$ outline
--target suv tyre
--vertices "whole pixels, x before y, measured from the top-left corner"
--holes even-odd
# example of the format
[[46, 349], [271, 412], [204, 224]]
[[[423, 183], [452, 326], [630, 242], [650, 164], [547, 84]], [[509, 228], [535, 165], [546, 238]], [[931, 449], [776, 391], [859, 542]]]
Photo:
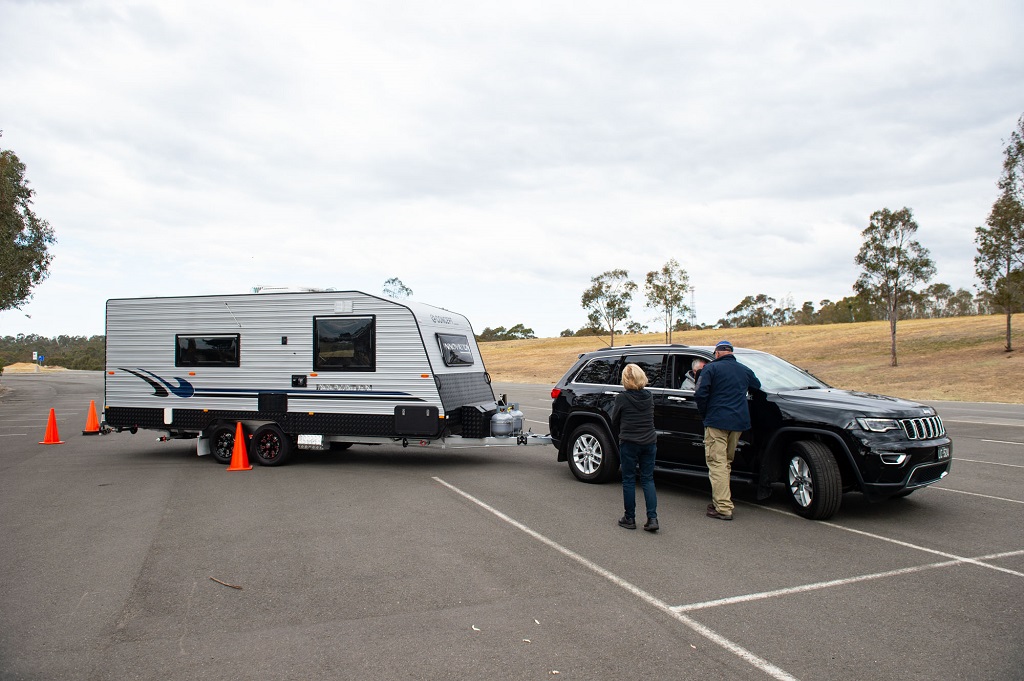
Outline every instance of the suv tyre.
[[790, 447], [786, 478], [787, 486], [797, 514], [810, 519], [827, 519], [836, 513], [840, 506], [842, 495], [842, 480], [838, 465], [830, 449], [822, 443], [813, 441], [796, 441]]
[[602, 427], [592, 424], [585, 424], [575, 428], [568, 441], [568, 463], [573, 475], [580, 481], [591, 483], [601, 483], [609, 481], [617, 473], [619, 465], [617, 452], [607, 431]]

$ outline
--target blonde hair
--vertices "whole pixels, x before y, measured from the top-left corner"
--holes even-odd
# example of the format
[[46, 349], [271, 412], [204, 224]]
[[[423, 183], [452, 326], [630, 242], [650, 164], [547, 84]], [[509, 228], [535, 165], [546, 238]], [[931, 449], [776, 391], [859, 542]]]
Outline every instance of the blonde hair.
[[640, 390], [647, 386], [648, 380], [644, 371], [636, 364], [630, 363], [624, 369], [622, 373], [622, 385], [628, 390]]

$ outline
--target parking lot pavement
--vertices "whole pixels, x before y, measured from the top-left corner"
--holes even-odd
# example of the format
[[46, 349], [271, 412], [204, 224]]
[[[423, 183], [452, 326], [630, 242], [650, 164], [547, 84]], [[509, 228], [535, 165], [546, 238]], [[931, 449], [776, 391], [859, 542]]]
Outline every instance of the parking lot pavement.
[[[699, 480], [658, 477], [660, 533], [619, 529], [620, 486], [579, 484], [549, 446], [459, 450], [356, 446], [346, 452], [301, 452], [289, 466], [228, 473], [184, 442], [157, 443], [153, 433], [80, 436], [90, 398], [102, 403], [102, 375], [70, 371], [65, 375], [3, 377], [11, 391], [0, 399], [0, 570], [0, 678], [452, 678], [851, 679], [1019, 678], [1024, 665], [1024, 493], [1024, 407], [1009, 404], [987, 421], [983, 405], [938, 405], [955, 443], [953, 473], [941, 484], [896, 501], [871, 505], [851, 493], [830, 522], [813, 522], [794, 516], [781, 498], [758, 505], [749, 490], [737, 489], [736, 521], [724, 524], [703, 517], [709, 488]], [[548, 386], [494, 385], [520, 404], [534, 432], [547, 433]], [[64, 445], [40, 445], [49, 408], [54, 406]]]

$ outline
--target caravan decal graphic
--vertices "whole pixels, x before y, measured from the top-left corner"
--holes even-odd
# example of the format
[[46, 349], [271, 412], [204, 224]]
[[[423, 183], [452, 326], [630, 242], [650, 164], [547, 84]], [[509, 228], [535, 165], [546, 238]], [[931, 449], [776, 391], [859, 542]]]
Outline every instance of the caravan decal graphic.
[[[129, 373], [143, 380], [153, 387], [154, 391], [154, 396], [165, 397], [169, 395], [168, 389], [176, 396], [184, 398], [192, 397], [195, 393], [194, 387], [186, 380], [180, 377], [173, 377], [178, 383], [177, 387], [163, 378], [143, 369], [133, 370], [121, 367], [120, 369]], [[143, 373], [153, 377], [153, 379], [143, 375]]]

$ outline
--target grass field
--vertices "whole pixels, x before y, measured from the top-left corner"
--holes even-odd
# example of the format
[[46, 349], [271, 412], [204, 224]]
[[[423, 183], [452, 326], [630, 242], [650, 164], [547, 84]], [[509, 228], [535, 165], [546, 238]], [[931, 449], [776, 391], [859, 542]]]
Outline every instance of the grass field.
[[[674, 332], [672, 342], [690, 345], [712, 345], [725, 337], [735, 345], [769, 352], [800, 366], [834, 387], [867, 391], [920, 400], [1024, 403], [1024, 348], [1005, 353], [1005, 316], [993, 316], [899, 321], [897, 329], [898, 367], [889, 366], [890, 339], [888, 322]], [[582, 353], [607, 346], [609, 338], [604, 337], [539, 339], [482, 343], [481, 351], [488, 370], [495, 381], [554, 384]], [[662, 344], [666, 341], [663, 333], [617, 336], [616, 345]], [[1014, 316], [1014, 348], [1019, 348], [1020, 315]]]
[[[1024, 403], [1024, 341], [1018, 331], [1021, 315], [1014, 316], [1014, 353], [1005, 353], [1005, 316], [992, 316], [900, 321], [897, 330], [899, 367], [889, 367], [889, 322], [674, 332], [672, 342], [690, 345], [712, 345], [724, 337], [738, 346], [767, 351], [800, 366], [835, 387], [861, 390], [921, 400]], [[483, 343], [479, 344], [488, 370], [495, 381], [554, 384], [575, 361], [580, 353], [608, 346], [608, 336], [599, 337], [539, 339]], [[664, 344], [664, 333], [617, 336], [615, 345]], [[7, 373], [35, 372], [36, 366], [26, 363], [5, 367]], [[44, 366], [43, 372], [63, 369]]]

